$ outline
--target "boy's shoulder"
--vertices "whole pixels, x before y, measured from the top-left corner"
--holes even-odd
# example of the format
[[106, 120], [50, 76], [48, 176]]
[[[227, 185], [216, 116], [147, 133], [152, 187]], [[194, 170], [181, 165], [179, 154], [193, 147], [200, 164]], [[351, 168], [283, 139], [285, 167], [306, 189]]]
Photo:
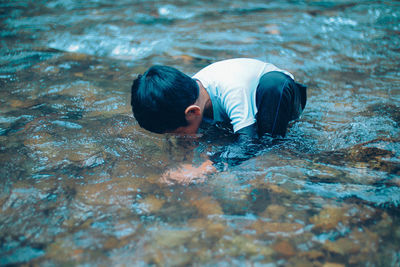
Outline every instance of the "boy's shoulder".
[[241, 73], [248, 73], [253, 71], [258, 73], [260, 69], [264, 69], [267, 63], [257, 59], [247, 58], [231, 58], [233, 59], [228, 59], [215, 62], [205, 67], [195, 74], [193, 77], [196, 78], [207, 76], [214, 76], [219, 77], [224, 76], [228, 74], [235, 76]]
[[207, 66], [208, 67], [213, 67], [225, 65], [227, 66], [231, 65], [242, 65], [240, 66], [252, 64], [261, 65], [265, 64], [266, 63], [262, 61], [257, 59], [249, 58], [230, 58], [232, 59], [227, 59], [215, 62]]

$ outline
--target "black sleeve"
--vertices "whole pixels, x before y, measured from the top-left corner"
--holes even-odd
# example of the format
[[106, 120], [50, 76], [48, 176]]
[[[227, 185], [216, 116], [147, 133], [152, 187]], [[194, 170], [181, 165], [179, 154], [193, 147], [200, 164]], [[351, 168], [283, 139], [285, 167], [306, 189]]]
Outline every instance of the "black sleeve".
[[237, 131], [237, 134], [240, 136], [238, 137], [256, 139], [258, 137], [257, 134], [257, 127], [256, 123], [249, 126], [243, 128]]
[[234, 166], [239, 164], [255, 156], [260, 149], [260, 145], [258, 142], [256, 130], [256, 124], [253, 124], [238, 131], [236, 140], [231, 144], [223, 148], [218, 152], [210, 156], [210, 160], [213, 161], [215, 166], [219, 169], [223, 168], [227, 163], [229, 167], [230, 166]]

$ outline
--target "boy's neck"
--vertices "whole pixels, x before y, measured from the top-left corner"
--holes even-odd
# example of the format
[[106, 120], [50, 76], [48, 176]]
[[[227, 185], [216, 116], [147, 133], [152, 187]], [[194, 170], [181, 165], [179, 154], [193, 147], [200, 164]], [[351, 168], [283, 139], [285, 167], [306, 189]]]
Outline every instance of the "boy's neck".
[[205, 89], [201, 82], [198, 80], [196, 80], [196, 81], [199, 86], [199, 96], [196, 102], [197, 102], [203, 112], [203, 116], [205, 116], [208, 118], [213, 119], [213, 108], [212, 104], [211, 99], [208, 93]]

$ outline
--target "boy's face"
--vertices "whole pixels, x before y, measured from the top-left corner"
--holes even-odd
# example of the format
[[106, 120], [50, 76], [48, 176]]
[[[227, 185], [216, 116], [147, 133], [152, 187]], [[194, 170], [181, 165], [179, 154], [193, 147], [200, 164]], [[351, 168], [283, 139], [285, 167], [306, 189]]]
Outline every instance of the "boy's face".
[[193, 135], [197, 133], [200, 123], [197, 125], [190, 124], [187, 126], [180, 127], [174, 130], [167, 132], [170, 133], [181, 135]]

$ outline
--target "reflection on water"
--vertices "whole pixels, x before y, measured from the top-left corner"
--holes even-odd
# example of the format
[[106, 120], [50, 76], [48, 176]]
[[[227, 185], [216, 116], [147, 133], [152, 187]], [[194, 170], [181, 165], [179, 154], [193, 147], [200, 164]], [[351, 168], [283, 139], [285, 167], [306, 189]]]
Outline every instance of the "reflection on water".
[[[399, 86], [400, 4], [394, 1], [257, 1], [76, 1], [14, 1], [1, 3], [0, 80], [0, 265], [27, 264], [36, 265], [193, 265], [238, 265], [248, 264], [274, 266], [398, 266], [400, 262], [400, 226], [399, 222], [400, 184]], [[233, 140], [231, 135], [214, 127], [204, 129], [199, 140], [179, 140], [173, 137], [151, 134], [140, 129], [130, 112], [129, 93], [132, 79], [153, 64], [171, 65], [191, 74], [212, 62], [232, 57], [251, 57], [269, 61], [294, 73], [298, 80], [309, 85], [309, 102], [302, 118], [292, 125], [285, 140], [265, 141], [255, 157], [238, 165], [230, 165], [210, 176], [202, 183], [169, 186], [160, 182], [160, 174], [182, 163], [199, 164], [222, 149]]]

